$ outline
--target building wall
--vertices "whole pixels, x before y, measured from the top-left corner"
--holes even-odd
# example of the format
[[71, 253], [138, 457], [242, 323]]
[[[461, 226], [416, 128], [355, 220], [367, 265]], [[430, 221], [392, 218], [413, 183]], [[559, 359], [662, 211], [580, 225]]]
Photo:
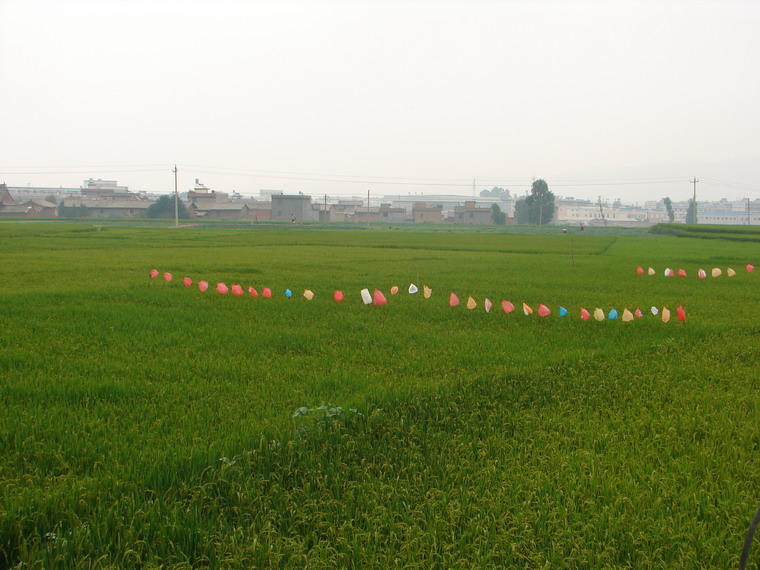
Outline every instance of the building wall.
[[442, 223], [443, 219], [442, 210], [441, 206], [432, 208], [428, 207], [420, 207], [416, 204], [413, 211], [413, 219], [414, 223]]
[[311, 197], [303, 195], [272, 195], [271, 221], [285, 221], [290, 222], [294, 216], [296, 222], [304, 222], [315, 221], [315, 217], [312, 211], [311, 204]]
[[[697, 220], [698, 224], [730, 225], [747, 225], [748, 217], [746, 210], [744, 213], [736, 212], [706, 213], [700, 213], [698, 208], [697, 215]], [[750, 225], [760, 225], [760, 212], [750, 212], [749, 221]]]
[[367, 212], [366, 208], [362, 209], [359, 209], [350, 216], [350, 221], [358, 223], [362, 223], [379, 222], [380, 218], [379, 212], [375, 209]]
[[379, 217], [381, 222], [394, 223], [405, 223], [411, 221], [407, 214], [405, 209], [401, 208], [381, 208], [379, 212]]
[[488, 225], [493, 223], [492, 216], [492, 212], [490, 208], [480, 208], [472, 206], [459, 206], [455, 208], [453, 222], [458, 224], [477, 225]]
[[329, 208], [329, 212], [328, 221], [332, 223], [333, 222], [341, 223], [342, 222], [346, 222], [352, 214], [354, 212], [348, 212], [344, 207], [331, 205]]
[[[614, 207], [602, 206], [602, 211], [600, 212], [599, 206], [591, 203], [556, 203], [554, 224], [578, 224], [583, 223], [589, 225], [628, 225], [632, 226], [649, 225], [669, 221], [665, 210], [643, 208], [629, 207]], [[678, 221], [680, 213], [676, 211], [676, 221]]]
[[411, 218], [414, 209], [416, 205], [422, 202], [431, 205], [441, 206], [443, 211], [453, 213], [456, 207], [469, 203], [473, 204], [477, 207], [486, 208], [490, 208], [492, 204], [497, 204], [504, 213], [508, 216], [514, 215], [514, 210], [515, 198], [510, 198], [506, 200], [502, 200], [492, 197], [474, 197], [470, 195], [427, 195], [419, 196], [387, 195], [382, 198], [382, 202], [386, 202], [390, 203], [395, 207], [405, 208]]
[[49, 218], [57, 217], [57, 207], [53, 205], [51, 206], [29, 203], [29, 213], [30, 217], [34, 217]]
[[241, 219], [241, 212], [242, 208], [236, 208], [234, 209], [209, 209], [205, 210], [199, 209], [198, 212], [203, 214], [203, 219], [214, 220], [222, 220], [235, 221]]
[[147, 208], [98, 207], [99, 206], [87, 206], [87, 216], [97, 218], [117, 218], [128, 219], [147, 218]]
[[117, 202], [110, 200], [84, 200], [76, 198], [65, 198], [62, 204], [66, 207], [77, 207], [84, 206], [86, 209], [86, 216], [97, 218], [146, 218], [148, 207], [155, 202], [151, 200], [135, 200]]
[[241, 211], [241, 219], [261, 222], [270, 221], [271, 219], [271, 208], [267, 207], [259, 207], [245, 206]]

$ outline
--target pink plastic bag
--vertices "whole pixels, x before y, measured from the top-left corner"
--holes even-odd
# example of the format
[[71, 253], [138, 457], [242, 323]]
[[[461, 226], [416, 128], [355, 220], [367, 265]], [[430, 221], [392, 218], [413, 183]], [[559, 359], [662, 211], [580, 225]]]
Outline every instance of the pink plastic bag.
[[376, 306], [381, 306], [386, 304], [387, 300], [383, 293], [377, 289], [375, 289], [373, 293], [373, 304]]

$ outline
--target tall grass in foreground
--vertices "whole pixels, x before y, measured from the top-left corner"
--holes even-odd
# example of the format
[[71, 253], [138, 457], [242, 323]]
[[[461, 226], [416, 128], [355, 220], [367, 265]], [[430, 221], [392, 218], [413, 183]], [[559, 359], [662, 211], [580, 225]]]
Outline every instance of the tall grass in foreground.
[[[692, 276], [698, 267], [737, 265], [757, 254], [751, 244], [681, 239], [567, 235], [527, 236], [350, 232], [132, 229], [0, 224], [0, 312], [5, 326], [0, 348], [0, 565], [79, 566], [341, 566], [720, 567], [736, 565], [745, 531], [758, 502], [757, 345], [758, 286], [754, 275], [701, 281]], [[687, 306], [686, 327], [653, 319], [581, 323], [576, 316], [544, 319], [447, 307], [451, 290], [462, 296], [570, 306]], [[182, 276], [273, 288], [274, 299], [234, 298], [148, 279], [152, 266]], [[434, 287], [431, 300], [403, 294], [381, 308], [361, 306], [358, 289], [411, 283]], [[686, 267], [690, 278], [636, 277], [632, 269], [637, 265]], [[340, 306], [330, 299], [336, 287], [350, 295]], [[298, 295], [306, 286], [318, 294], [310, 303]], [[331, 415], [317, 408], [324, 403], [343, 409]], [[297, 293], [291, 300], [281, 294], [287, 286]], [[301, 406], [317, 411], [292, 416]]]

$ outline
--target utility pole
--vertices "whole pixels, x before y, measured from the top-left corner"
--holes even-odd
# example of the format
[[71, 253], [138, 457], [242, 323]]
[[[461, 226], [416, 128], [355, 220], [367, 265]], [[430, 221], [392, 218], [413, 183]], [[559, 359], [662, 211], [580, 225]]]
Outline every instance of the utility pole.
[[176, 164], [173, 171], [175, 180], [175, 202], [174, 207], [175, 205], [175, 228], [179, 228], [178, 219], [178, 200], [179, 202], [178, 193], [178, 186], [177, 177], [178, 171]]
[[747, 224], [748, 226], [751, 225], [750, 199], [748, 197], [747, 199]]
[[370, 215], [370, 189], [368, 189], [367, 194], [368, 198], [367, 199], [367, 224], [369, 227]]
[[695, 176], [690, 182], [693, 183], [693, 223], [697, 225], [697, 213], [696, 192], [696, 185], [698, 181]]
[[473, 197], [477, 197], [476, 188], [476, 181], [477, 180], [473, 179]]
[[324, 200], [324, 209], [325, 213], [324, 220], [326, 222], [330, 221], [329, 220], [327, 205], [327, 196], [325, 193]]

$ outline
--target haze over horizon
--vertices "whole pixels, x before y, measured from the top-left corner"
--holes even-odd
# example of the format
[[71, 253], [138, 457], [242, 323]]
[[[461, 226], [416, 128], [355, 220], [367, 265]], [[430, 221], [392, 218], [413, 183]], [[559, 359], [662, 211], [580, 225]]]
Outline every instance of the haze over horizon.
[[0, 180], [12, 186], [79, 186], [86, 177], [114, 179], [134, 190], [173, 191], [173, 165], [178, 164], [180, 190], [189, 189], [197, 178], [215, 190], [256, 196], [261, 188], [324, 195], [459, 194], [500, 185], [519, 195], [529, 188], [533, 177], [546, 179], [555, 194], [596, 200], [597, 196], [632, 203], [669, 196], [675, 201], [691, 198], [691, 177], [698, 178], [697, 200], [760, 198], [760, 65], [760, 3], [748, 0], [658, 1], [389, 1], [188, 1], [0, 0], [0, 125]]

